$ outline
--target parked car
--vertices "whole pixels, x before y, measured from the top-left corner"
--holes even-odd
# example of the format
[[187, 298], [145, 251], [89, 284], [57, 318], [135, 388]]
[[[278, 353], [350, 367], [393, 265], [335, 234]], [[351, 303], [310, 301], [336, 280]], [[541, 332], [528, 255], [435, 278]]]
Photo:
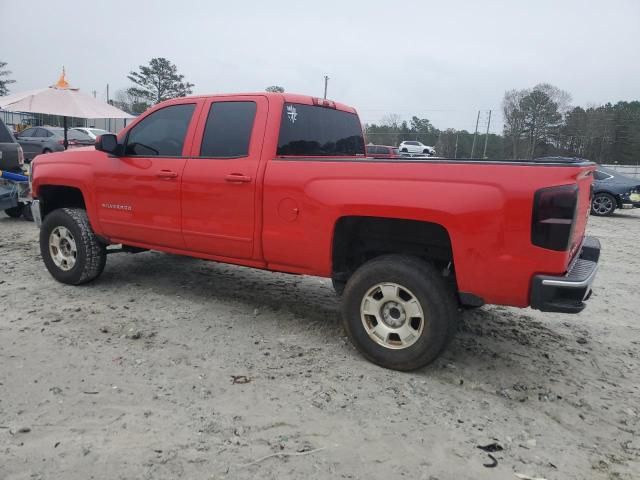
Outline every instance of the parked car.
[[87, 135], [94, 140], [101, 135], [110, 133], [109, 131], [101, 129], [90, 127], [75, 127], [70, 130], [78, 131], [83, 133]]
[[[62, 151], [64, 150], [64, 129], [59, 127], [45, 127], [34, 127], [28, 128], [20, 133], [17, 137], [17, 141], [23, 148], [26, 161], [31, 161], [36, 155]], [[67, 135], [69, 148], [92, 145], [94, 144], [94, 140], [84, 133], [69, 128]]]
[[435, 155], [435, 148], [430, 146], [425, 145], [418, 141], [404, 141], [400, 143], [398, 148], [401, 153], [420, 154], [425, 154], [431, 156]]
[[120, 251], [136, 252], [149, 249], [274, 271], [328, 277], [342, 298], [341, 313], [345, 329], [355, 346], [368, 359], [389, 369], [410, 370], [426, 365], [438, 357], [456, 331], [460, 305], [474, 307], [487, 303], [535, 308], [544, 311], [578, 313], [585, 308], [597, 270], [600, 248], [599, 240], [585, 236], [595, 164], [587, 161], [543, 163], [529, 161], [461, 160], [382, 162], [366, 157], [361, 123], [355, 109], [332, 101], [287, 93], [260, 93], [176, 98], [153, 106], [118, 135], [103, 134], [92, 147], [39, 156], [33, 163], [33, 214], [40, 228], [40, 254], [49, 273], [61, 283], [79, 285], [97, 278], [106, 266], [108, 245], [121, 245]]
[[397, 147], [390, 146], [376, 145], [366, 145], [366, 153], [368, 157], [377, 158], [400, 158], [399, 151]]
[[607, 216], [612, 215], [617, 208], [640, 208], [640, 180], [622, 175], [614, 170], [599, 166], [594, 173], [593, 196], [591, 211], [593, 215], [602, 216]]

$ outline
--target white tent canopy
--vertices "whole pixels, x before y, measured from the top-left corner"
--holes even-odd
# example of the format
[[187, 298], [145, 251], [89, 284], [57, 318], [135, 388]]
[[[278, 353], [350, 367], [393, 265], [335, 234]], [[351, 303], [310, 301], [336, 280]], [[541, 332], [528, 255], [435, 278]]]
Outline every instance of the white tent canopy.
[[80, 118], [134, 118], [133, 116], [113, 106], [92, 97], [75, 89], [60, 89], [52, 87], [29, 91], [0, 97], [0, 109], [17, 112], [39, 113]]
[[17, 112], [39, 113], [70, 117], [95, 119], [100, 118], [134, 118], [133, 116], [105, 102], [101, 101], [74, 88], [70, 87], [65, 78], [64, 69], [63, 74], [55, 85], [41, 89], [28, 91], [0, 97], [0, 109]]

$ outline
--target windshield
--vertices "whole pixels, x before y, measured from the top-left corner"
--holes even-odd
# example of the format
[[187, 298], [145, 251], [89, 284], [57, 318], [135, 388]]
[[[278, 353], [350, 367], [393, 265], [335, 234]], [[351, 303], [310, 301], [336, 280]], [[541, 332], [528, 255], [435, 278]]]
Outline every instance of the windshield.
[[88, 131], [97, 136], [98, 136], [111, 133], [105, 130], [92, 128], [91, 129], [87, 129]]

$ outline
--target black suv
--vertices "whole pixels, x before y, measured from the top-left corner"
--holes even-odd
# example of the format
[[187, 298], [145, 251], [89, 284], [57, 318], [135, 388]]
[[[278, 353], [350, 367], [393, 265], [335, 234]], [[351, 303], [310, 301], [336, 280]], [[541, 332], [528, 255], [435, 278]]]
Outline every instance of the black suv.
[[[10, 129], [0, 120], [0, 171], [3, 171], [22, 174], [23, 170], [24, 156], [22, 148], [16, 140]], [[0, 211], [4, 209], [4, 211], [9, 217], [17, 218], [23, 215], [28, 219], [31, 217], [28, 204], [17, 201], [15, 191], [16, 191], [11, 185], [7, 185], [4, 180], [0, 180]]]
[[22, 173], [22, 165], [24, 161], [23, 151], [9, 128], [8, 128], [0, 118], [0, 170], [8, 171], [18, 173]]

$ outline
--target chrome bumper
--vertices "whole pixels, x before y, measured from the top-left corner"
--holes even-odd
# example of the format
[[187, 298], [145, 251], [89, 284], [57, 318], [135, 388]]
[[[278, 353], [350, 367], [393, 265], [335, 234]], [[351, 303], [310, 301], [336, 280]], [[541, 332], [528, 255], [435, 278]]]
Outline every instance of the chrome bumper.
[[597, 272], [601, 246], [599, 241], [593, 237], [585, 237], [581, 251], [578, 258], [564, 276], [535, 275], [532, 282], [530, 303], [532, 308], [548, 312], [571, 313], [578, 313], [584, 309], [592, 291], [591, 287]]

